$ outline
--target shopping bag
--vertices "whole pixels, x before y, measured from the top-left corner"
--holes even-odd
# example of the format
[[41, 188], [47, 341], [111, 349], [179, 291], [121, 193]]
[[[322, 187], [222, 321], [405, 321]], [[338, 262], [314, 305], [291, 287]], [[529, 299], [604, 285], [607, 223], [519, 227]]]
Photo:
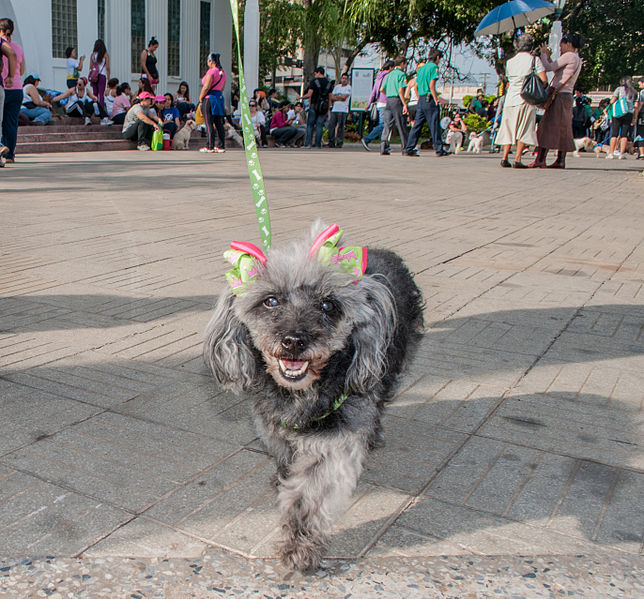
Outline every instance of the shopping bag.
[[151, 149], [155, 151], [162, 150], [163, 148], [163, 134], [161, 130], [155, 130], [152, 136]]
[[628, 104], [626, 98], [619, 98], [613, 105], [613, 115], [615, 118], [619, 118], [623, 116], [629, 112], [628, 108]]
[[204, 116], [203, 116], [201, 104], [200, 103], [197, 107], [195, 115], [195, 122], [197, 126], [203, 124], [204, 122]]

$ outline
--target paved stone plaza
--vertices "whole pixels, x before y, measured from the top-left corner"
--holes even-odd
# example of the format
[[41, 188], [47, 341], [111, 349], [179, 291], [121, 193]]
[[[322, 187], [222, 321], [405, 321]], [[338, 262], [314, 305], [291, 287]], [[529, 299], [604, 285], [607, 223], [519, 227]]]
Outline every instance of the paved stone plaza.
[[274, 467], [253, 430], [247, 400], [218, 390], [201, 360], [202, 334], [226, 267], [221, 254], [233, 238], [260, 243], [242, 151], [213, 156], [190, 152], [116, 152], [20, 156], [0, 176], [0, 597], [430, 597], [643, 596], [644, 458], [641, 445], [644, 392], [644, 181], [641, 162], [570, 157], [568, 171], [500, 170], [498, 155], [404, 158], [349, 147], [342, 150], [268, 150], [261, 155], [270, 205], [275, 245], [293, 238], [317, 217], [345, 228], [345, 241], [394, 249], [406, 259], [426, 297], [426, 336], [385, 420], [387, 446], [371, 455], [350, 509], [338, 523], [324, 571], [309, 576], [287, 573], [274, 558], [278, 513], [270, 480]]

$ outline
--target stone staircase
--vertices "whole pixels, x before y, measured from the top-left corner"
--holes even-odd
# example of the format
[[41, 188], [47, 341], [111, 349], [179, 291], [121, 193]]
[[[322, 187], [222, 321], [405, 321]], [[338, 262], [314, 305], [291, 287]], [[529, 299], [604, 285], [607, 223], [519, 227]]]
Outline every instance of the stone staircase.
[[[114, 125], [102, 126], [98, 124], [84, 125], [82, 120], [67, 118], [52, 121], [49, 125], [43, 126], [26, 125], [18, 127], [18, 136], [16, 150], [16, 154], [32, 154], [58, 152], [79, 152], [135, 149], [136, 145], [133, 141], [123, 139], [121, 133], [122, 125]], [[197, 149], [205, 144], [199, 131], [193, 133], [190, 142], [190, 149]]]

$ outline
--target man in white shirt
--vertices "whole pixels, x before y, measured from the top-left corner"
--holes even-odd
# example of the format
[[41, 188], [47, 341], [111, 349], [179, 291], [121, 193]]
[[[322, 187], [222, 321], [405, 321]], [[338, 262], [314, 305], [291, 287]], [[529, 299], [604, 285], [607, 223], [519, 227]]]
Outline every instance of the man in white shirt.
[[327, 126], [330, 148], [341, 148], [343, 144], [345, 127], [349, 109], [349, 105], [351, 93], [351, 87], [348, 82], [349, 78], [347, 73], [343, 73], [340, 78], [340, 83], [334, 87], [330, 96], [333, 105]]

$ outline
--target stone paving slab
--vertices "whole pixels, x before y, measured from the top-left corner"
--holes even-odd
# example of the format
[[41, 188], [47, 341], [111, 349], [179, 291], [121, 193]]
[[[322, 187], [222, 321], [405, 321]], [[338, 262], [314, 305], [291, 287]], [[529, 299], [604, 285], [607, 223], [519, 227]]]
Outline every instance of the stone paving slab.
[[[626, 596], [641, 585], [644, 526], [642, 438], [644, 323], [643, 181], [634, 162], [599, 163], [589, 156], [571, 160], [566, 172], [499, 170], [496, 155], [385, 159], [348, 146], [344, 151], [265, 151], [262, 156], [276, 244], [287, 241], [319, 217], [344, 227], [348, 242], [391, 248], [403, 254], [425, 295], [427, 331], [384, 421], [387, 446], [371, 454], [350, 508], [337, 524], [325, 566], [313, 579], [286, 573], [274, 561], [279, 528], [272, 462], [253, 429], [248, 401], [217, 389], [201, 359], [202, 334], [224, 275], [222, 253], [231, 239], [257, 240], [243, 154], [233, 151], [215, 157], [192, 153], [105, 153], [27, 157], [3, 171], [0, 232], [0, 555], [0, 597], [24, 597], [24, 580], [54, 596], [124, 596], [145, 588], [146, 596], [185, 597], [224, 592], [296, 596], [465, 596], [511, 589], [528, 596], [551, 596], [555, 588], [579, 596]], [[520, 555], [543, 555], [541, 571]], [[227, 581], [218, 580], [214, 569], [227, 567]], [[16, 562], [48, 555], [56, 559]], [[248, 586], [251, 575], [264, 582]], [[121, 575], [104, 579], [110, 568]]]

